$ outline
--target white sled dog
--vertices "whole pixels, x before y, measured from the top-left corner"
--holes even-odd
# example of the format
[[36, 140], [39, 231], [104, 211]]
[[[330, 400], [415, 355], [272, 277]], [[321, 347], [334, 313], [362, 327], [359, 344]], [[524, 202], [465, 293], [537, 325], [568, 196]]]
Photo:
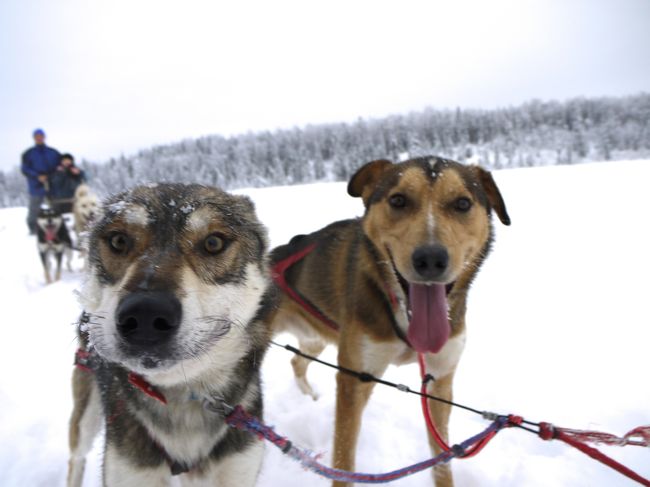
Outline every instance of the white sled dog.
[[74, 200], [72, 208], [74, 219], [74, 228], [77, 238], [78, 246], [83, 247], [82, 242], [84, 233], [88, 230], [90, 225], [98, 215], [99, 211], [99, 199], [95, 193], [93, 193], [87, 184], [81, 184], [76, 190], [74, 196]]

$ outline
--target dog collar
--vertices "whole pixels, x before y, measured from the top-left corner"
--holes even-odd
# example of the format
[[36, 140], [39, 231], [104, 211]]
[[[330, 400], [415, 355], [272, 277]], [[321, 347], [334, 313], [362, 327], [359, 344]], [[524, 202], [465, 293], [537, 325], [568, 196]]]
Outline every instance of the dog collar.
[[74, 365], [79, 368], [86, 371], [90, 372], [94, 372], [97, 368], [97, 364], [94, 355], [90, 352], [81, 348], [76, 351], [75, 356]]
[[[140, 375], [133, 372], [128, 372], [127, 380], [132, 385], [148, 396], [155, 399], [163, 404], [167, 405], [167, 401], [164, 395], [156, 388], [148, 382]], [[95, 372], [98, 367], [97, 359], [94, 353], [81, 348], [76, 351], [75, 356], [74, 365], [89, 372]]]
[[133, 372], [128, 372], [128, 382], [135, 387], [140, 390], [146, 395], [155, 399], [162, 403], [162, 404], [167, 405], [167, 401], [165, 397], [161, 392], [148, 382], [140, 375]]

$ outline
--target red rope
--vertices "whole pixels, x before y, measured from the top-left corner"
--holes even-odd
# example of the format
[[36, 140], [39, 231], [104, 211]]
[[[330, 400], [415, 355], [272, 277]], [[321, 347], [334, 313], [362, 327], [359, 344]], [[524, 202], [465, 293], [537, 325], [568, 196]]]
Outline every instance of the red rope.
[[[650, 446], [650, 426], [643, 426], [635, 428], [621, 438], [608, 433], [556, 428], [550, 423], [539, 423], [539, 437], [545, 440], [558, 439], [579, 450], [598, 461], [646, 487], [650, 487], [650, 481], [596, 449], [584, 443], [585, 441], [622, 446], [629, 445]], [[452, 450], [439, 433], [431, 416], [426, 397], [422, 395], [420, 400], [426, 424], [429, 431], [435, 442], [447, 453]], [[494, 436], [497, 432], [493, 432], [482, 439], [467, 449], [463, 455], [457, 458], [469, 458], [479, 453]], [[426, 394], [425, 367], [423, 354], [418, 354], [418, 361], [423, 382], [421, 388], [422, 394]], [[510, 415], [509, 424], [519, 424], [523, 423], [523, 418]]]
[[[596, 449], [574, 438], [571, 433], [572, 430], [565, 430], [561, 428], [556, 428], [553, 430], [552, 426], [547, 423], [543, 423], [545, 426], [545, 433], [543, 439], [549, 439], [554, 438], [560, 440], [577, 449], [596, 460], [637, 482], [647, 487], [650, 487], [650, 480], [645, 478]], [[551, 438], [549, 438], [548, 431], [551, 431]], [[540, 430], [540, 438], [542, 436]]]
[[[427, 398], [426, 383], [424, 379], [426, 372], [423, 354], [418, 353], [418, 361], [420, 369], [420, 373], [422, 378], [421, 393], [421, 405], [426, 425], [433, 439], [440, 447], [443, 451], [448, 452], [453, 450], [442, 437], [437, 428], [429, 410]], [[457, 458], [470, 458], [476, 455], [488, 444], [491, 439], [495, 436], [496, 432], [493, 432], [467, 449], [463, 455]], [[515, 417], [511, 417], [509, 422], [514, 423], [521, 423], [521, 418]]]
[[[633, 445], [650, 447], [650, 426], [640, 426], [627, 433], [622, 438], [608, 433], [560, 428], [556, 428], [552, 424], [541, 422], [539, 426], [538, 436], [544, 440], [558, 439], [579, 450], [598, 461], [646, 487], [650, 487], [650, 481], [596, 449], [583, 442], [591, 442], [622, 446]], [[429, 431], [435, 442], [446, 452], [451, 450], [438, 431], [431, 416], [426, 397], [421, 395], [421, 404], [426, 424]], [[487, 436], [466, 450], [466, 453], [458, 458], [469, 458], [479, 453], [493, 437], [495, 433]], [[421, 376], [423, 380], [421, 388], [422, 394], [426, 394], [426, 383], [424, 379], [426, 372], [423, 354], [418, 354], [418, 360]], [[523, 418], [510, 415], [509, 424], [519, 424], [523, 423]]]
[[622, 438], [609, 433], [561, 428], [562, 432], [577, 441], [585, 442], [598, 443], [616, 446], [625, 446], [629, 445], [646, 447], [650, 447], [650, 425], [638, 427], [625, 434]]

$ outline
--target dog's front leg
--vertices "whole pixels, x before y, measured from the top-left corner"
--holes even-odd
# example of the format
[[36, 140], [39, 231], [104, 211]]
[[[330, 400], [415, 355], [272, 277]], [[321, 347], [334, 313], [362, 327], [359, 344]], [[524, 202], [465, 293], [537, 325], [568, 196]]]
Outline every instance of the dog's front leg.
[[[355, 469], [356, 449], [357, 441], [360, 429], [362, 414], [374, 387], [375, 382], [360, 382], [357, 378], [339, 371], [337, 375], [337, 396], [333, 464], [335, 468], [351, 471]], [[368, 338], [342, 336], [339, 345], [339, 365], [354, 370], [367, 372], [377, 377], [382, 376], [390, 360], [390, 355], [381, 352], [382, 346], [371, 342]], [[340, 482], [333, 482], [333, 487], [345, 487], [351, 484]], [[364, 356], [363, 351], [371, 350], [375, 353]]]
[[103, 475], [104, 479], [103, 485], [106, 487], [140, 487], [148, 486], [165, 487], [171, 485], [171, 478], [170, 467], [166, 462], [162, 462], [159, 466], [154, 467], [148, 466], [140, 466], [136, 464], [137, 458], [128, 458], [120, 454], [115, 445], [107, 445], [104, 457]]
[[[310, 395], [312, 399], [317, 400], [318, 396], [309, 383], [306, 376], [307, 369], [311, 362], [305, 358], [297, 355], [295, 355], [291, 361], [297, 385], [303, 394]], [[299, 339], [299, 347], [301, 352], [314, 357], [318, 357], [327, 344], [317, 338], [312, 340]]]
[[60, 280], [61, 276], [62, 260], [63, 255], [63, 251], [61, 250], [62, 251], [57, 251], [55, 254], [56, 262], [55, 281], [56, 281]]
[[[449, 437], [448, 428], [451, 406], [448, 404], [437, 401], [429, 400], [429, 408], [433, 420], [439, 433], [446, 442], [449, 443]], [[442, 398], [448, 401], [453, 401], [452, 387], [453, 379], [453, 372], [443, 377], [436, 380], [429, 386], [428, 391], [433, 396]], [[450, 463], [443, 463], [433, 469], [433, 476], [436, 487], [453, 487], [453, 480]], [[443, 451], [429, 432], [429, 440], [434, 456], [440, 455]]]
[[48, 256], [46, 251], [40, 251], [39, 254], [42, 262], [46, 284], [50, 284], [52, 281], [50, 273], [50, 268]]
[[[339, 372], [337, 376], [337, 396], [333, 467], [350, 471], [354, 470], [356, 457], [356, 446], [360, 428], [362, 414], [375, 383], [361, 383], [355, 377]], [[351, 484], [339, 482], [333, 482], [333, 487], [345, 487]]]
[[100, 395], [93, 373], [76, 368], [73, 371], [72, 387], [74, 408], [70, 421], [69, 436], [70, 456], [67, 483], [68, 487], [80, 487], [82, 483], [87, 455], [91, 449], [95, 438], [101, 429], [103, 415], [100, 402]]
[[66, 267], [69, 272], [72, 272], [72, 261], [73, 255], [72, 248], [70, 247], [66, 247], [64, 251], [66, 258]]

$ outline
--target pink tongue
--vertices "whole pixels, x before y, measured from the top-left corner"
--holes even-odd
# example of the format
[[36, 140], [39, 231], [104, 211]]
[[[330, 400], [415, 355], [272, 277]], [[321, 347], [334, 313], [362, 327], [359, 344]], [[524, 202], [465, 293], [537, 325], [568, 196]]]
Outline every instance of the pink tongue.
[[409, 297], [412, 313], [407, 336], [410, 344], [416, 351], [422, 353], [429, 352], [438, 353], [447, 341], [451, 332], [448, 317], [448, 310], [445, 285], [440, 284], [428, 285], [410, 284]]
[[54, 241], [56, 237], [56, 227], [47, 225], [49, 226], [46, 226], [46, 241], [51, 242], [49, 241]]

